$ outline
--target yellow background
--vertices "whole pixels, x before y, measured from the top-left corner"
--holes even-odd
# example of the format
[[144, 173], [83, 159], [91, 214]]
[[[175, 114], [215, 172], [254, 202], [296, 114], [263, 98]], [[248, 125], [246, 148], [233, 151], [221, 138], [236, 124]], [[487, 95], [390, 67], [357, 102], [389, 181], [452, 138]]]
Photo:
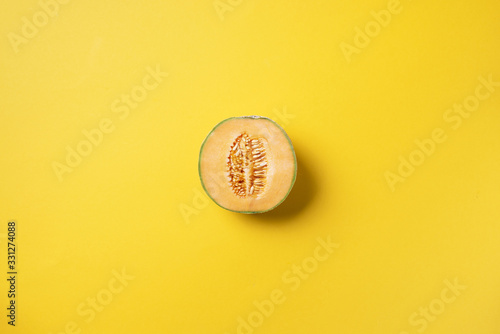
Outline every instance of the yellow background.
[[[274, 289], [282, 290], [286, 299], [253, 333], [416, 333], [423, 328], [409, 323], [410, 316], [440, 297], [446, 281], [458, 280], [466, 289], [427, 325], [424, 333], [500, 333], [500, 134], [500, 86], [455, 130], [442, 118], [448, 108], [474, 94], [480, 76], [500, 81], [500, 6], [497, 0], [460, 1], [401, 0], [399, 13], [348, 61], [340, 48], [342, 42], [354, 45], [355, 31], [374, 20], [370, 12], [387, 9], [387, 1], [303, 1], [221, 0], [231, 9], [218, 14], [213, 1], [69, 1], [34, 36], [14, 48], [11, 34], [22, 36], [23, 16], [30, 21], [42, 9], [36, 0], [4, 2], [0, 16], [0, 140], [1, 154], [0, 221], [1, 269], [6, 273], [6, 230], [8, 220], [18, 221], [18, 315], [16, 328], [6, 325], [7, 281], [0, 280], [1, 333], [67, 333], [66, 324], [75, 322], [80, 333], [237, 333], [238, 317], [245, 319], [256, 310], [253, 302], [268, 299]], [[230, 213], [196, 194], [201, 190], [197, 168], [200, 144], [214, 125], [227, 117], [256, 114], [272, 118], [285, 128], [296, 148], [299, 165], [298, 181], [288, 200], [272, 213], [254, 216]], [[398, 171], [399, 155], [407, 158], [417, 147], [414, 141], [429, 138], [436, 127], [444, 130], [447, 137], [414, 173], [391, 189], [383, 174]], [[97, 128], [102, 119], [111, 119], [115, 128], [60, 182], [53, 168], [54, 162], [65, 163], [67, 145], [74, 149], [85, 138], [81, 131]], [[314, 254], [318, 239], [329, 237], [341, 246], [292, 292], [282, 275]], [[113, 112], [111, 103], [141, 84], [149, 66], [170, 74], [125, 118]], [[76, 309], [89, 298], [103, 297], [114, 274], [123, 270], [133, 278], [91, 322]]]

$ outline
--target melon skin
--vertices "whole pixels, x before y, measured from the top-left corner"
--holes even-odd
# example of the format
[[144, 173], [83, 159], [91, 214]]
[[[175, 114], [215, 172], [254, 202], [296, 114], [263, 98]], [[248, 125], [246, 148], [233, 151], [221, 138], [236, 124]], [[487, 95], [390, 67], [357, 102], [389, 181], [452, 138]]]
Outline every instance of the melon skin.
[[[297, 161], [293, 145], [289, 137], [281, 126], [269, 118], [261, 116], [242, 116], [228, 118], [215, 126], [206, 137], [200, 149], [199, 162], [199, 176], [203, 188], [211, 200], [224, 209], [234, 212], [246, 214], [255, 214], [268, 212], [279, 206], [289, 195], [295, 183], [297, 172]], [[231, 185], [235, 179], [228, 166], [231, 161], [230, 157], [231, 149], [236, 146], [237, 138], [241, 138], [242, 134], [247, 134], [246, 138], [253, 143], [260, 143], [260, 150], [265, 146], [266, 160], [260, 164], [266, 164], [266, 185], [261, 195], [257, 190], [252, 196], [250, 184], [251, 175], [249, 171], [245, 169], [247, 195], [243, 197], [237, 195]]]

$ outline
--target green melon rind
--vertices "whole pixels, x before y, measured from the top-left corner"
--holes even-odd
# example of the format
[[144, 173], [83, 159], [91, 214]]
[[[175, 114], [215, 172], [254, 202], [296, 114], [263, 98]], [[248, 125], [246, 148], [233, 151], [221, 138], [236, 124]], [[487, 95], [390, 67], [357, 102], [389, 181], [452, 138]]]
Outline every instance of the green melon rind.
[[[200, 150], [198, 168], [200, 180], [203, 188], [208, 197], [215, 203], [222, 208], [229, 211], [238, 213], [247, 214], [256, 214], [268, 212], [274, 209], [284, 202], [290, 193], [295, 183], [297, 175], [297, 160], [294, 148], [290, 138], [282, 127], [277, 123], [273, 120], [267, 117], [259, 116], [240, 116], [238, 117], [232, 117], [222, 121], [219, 123], [212, 129], [203, 142]], [[273, 207], [267, 210], [259, 211], [238, 211], [229, 209], [221, 205], [211, 197], [204, 184], [201, 173], [201, 155], [203, 151], [205, 145], [208, 139], [213, 132], [221, 125], [229, 120], [238, 119], [244, 118], [259, 119], [264, 119], [269, 121], [278, 127], [284, 135], [288, 141], [293, 154], [294, 160], [294, 175], [289, 189], [287, 193], [280, 202]]]

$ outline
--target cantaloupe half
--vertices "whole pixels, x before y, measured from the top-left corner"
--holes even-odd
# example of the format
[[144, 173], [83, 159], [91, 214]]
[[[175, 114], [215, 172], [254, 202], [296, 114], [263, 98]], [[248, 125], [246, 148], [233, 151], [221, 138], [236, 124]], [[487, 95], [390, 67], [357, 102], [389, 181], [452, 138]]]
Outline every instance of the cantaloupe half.
[[231, 211], [250, 214], [261, 213], [272, 210], [284, 201], [290, 192], [295, 182], [297, 170], [296, 156], [291, 141], [283, 129], [276, 123], [269, 118], [258, 116], [233, 117], [221, 122], [209, 133], [202, 145], [199, 160], [199, 172], [202, 185], [210, 198], [217, 204], [223, 208]]

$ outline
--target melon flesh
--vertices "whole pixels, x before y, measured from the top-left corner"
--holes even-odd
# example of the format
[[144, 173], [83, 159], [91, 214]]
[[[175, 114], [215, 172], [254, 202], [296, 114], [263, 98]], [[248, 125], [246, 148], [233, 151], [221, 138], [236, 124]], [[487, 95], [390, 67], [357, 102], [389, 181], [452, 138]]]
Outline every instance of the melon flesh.
[[285, 200], [294, 184], [296, 176], [297, 166], [295, 153], [290, 139], [279, 125], [270, 119], [258, 116], [247, 116], [228, 119], [218, 124], [210, 133], [205, 140], [200, 151], [199, 170], [202, 184], [209, 197], [220, 206], [228, 210], [244, 213], [259, 213], [271, 210]]

